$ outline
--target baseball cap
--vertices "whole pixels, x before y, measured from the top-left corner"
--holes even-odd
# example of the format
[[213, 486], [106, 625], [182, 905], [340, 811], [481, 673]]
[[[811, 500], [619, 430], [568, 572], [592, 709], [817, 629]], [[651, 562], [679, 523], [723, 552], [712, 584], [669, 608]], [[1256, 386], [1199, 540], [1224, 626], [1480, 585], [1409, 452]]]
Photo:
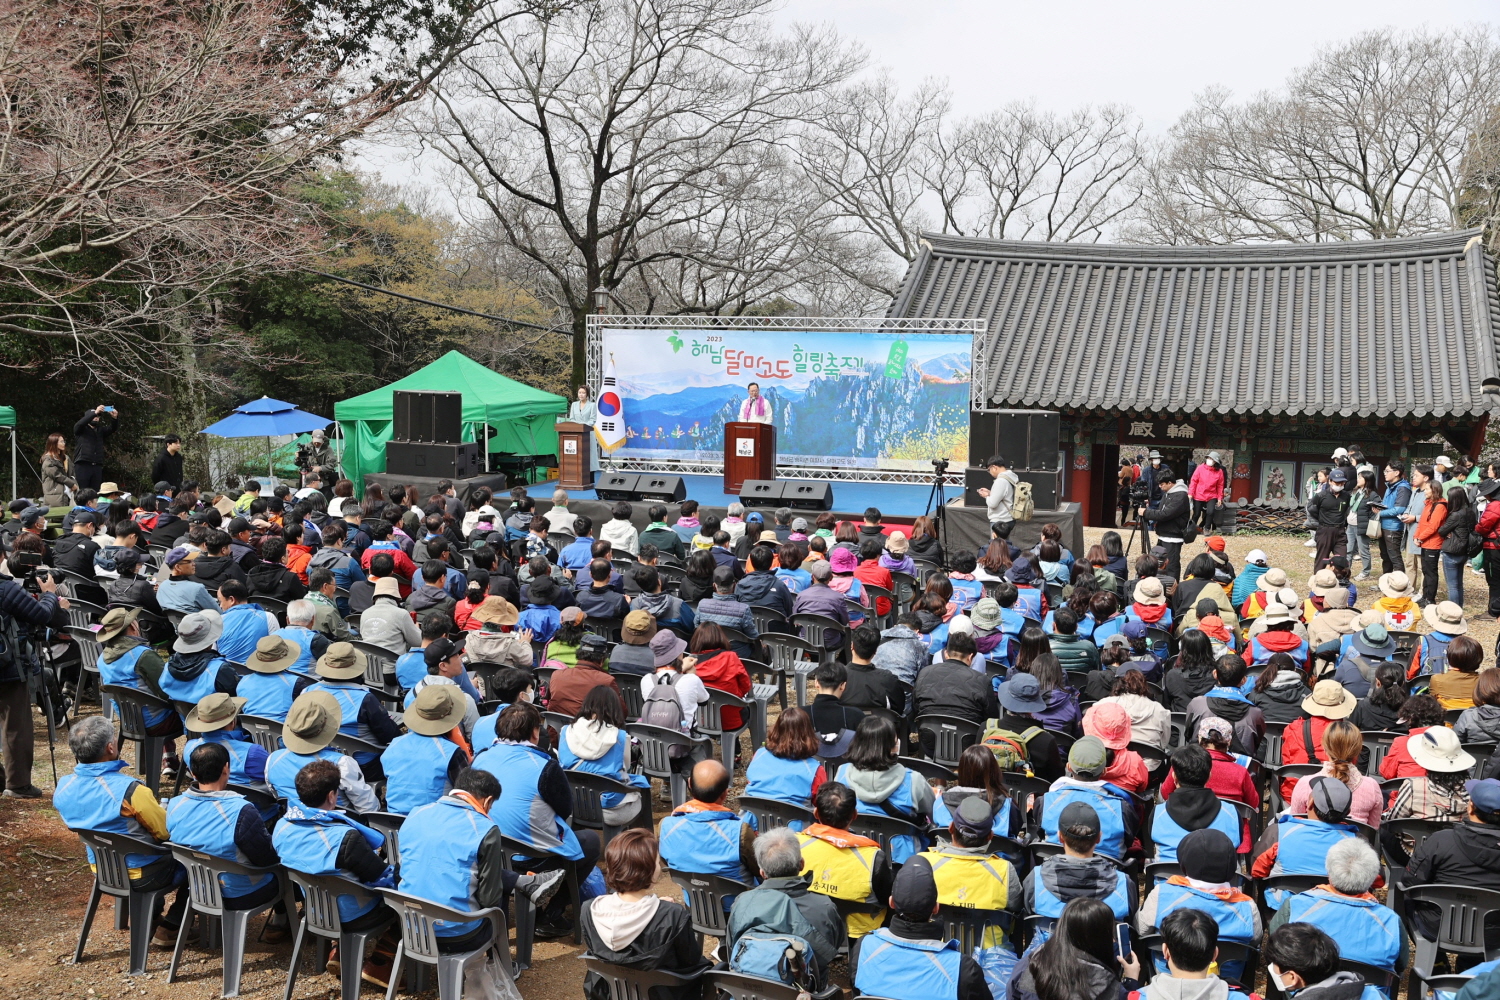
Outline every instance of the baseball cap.
[[94, 524], [96, 520], [94, 514], [88, 511], [81, 511], [73, 514], [73, 524]]
[[808, 529], [809, 525], [805, 518], [799, 518], [793, 519], [791, 526], [793, 531], [805, 533]]
[[1148, 627], [1143, 621], [1137, 620], [1128, 620], [1121, 629], [1127, 640], [1142, 639], [1146, 637]]
[[226, 531], [231, 536], [250, 529], [251, 525], [248, 519], [243, 516], [236, 516], [229, 521]]
[[606, 640], [599, 636], [589, 633], [581, 637], [577, 650], [576, 659], [602, 665], [606, 658], [608, 646]]
[[465, 646], [466, 636], [462, 636], [456, 641], [450, 639], [445, 636], [439, 638], [430, 644], [423, 652], [424, 660], [428, 667], [434, 667], [464, 650]]
[[1068, 755], [1068, 763], [1074, 774], [1080, 780], [1097, 780], [1107, 767], [1107, 748], [1101, 740], [1094, 736], [1086, 736], [1075, 742]]
[[993, 827], [995, 808], [981, 795], [976, 794], [964, 797], [953, 812], [953, 823], [960, 831], [971, 834], [990, 833]]
[[47, 506], [33, 506], [27, 508], [20, 514], [19, 519], [23, 527], [31, 527], [37, 523], [44, 520], [49, 510]]
[[1209, 828], [1192, 831], [1179, 842], [1178, 857], [1186, 877], [1208, 883], [1228, 883], [1233, 876], [1236, 857], [1235, 846], [1221, 830]]
[[168, 567], [173, 567], [184, 561], [189, 561], [197, 559], [200, 554], [198, 551], [179, 546], [172, 549], [166, 556], [166, 563]]
[[1211, 536], [1206, 539], [1206, 545], [1209, 550], [1220, 552], [1225, 552], [1226, 542], [1222, 536]]
[[1268, 565], [1269, 559], [1262, 549], [1252, 549], [1246, 556], [1246, 564]]
[[1491, 778], [1482, 780], [1474, 780], [1466, 782], [1466, 788], [1472, 805], [1480, 812], [1489, 813], [1500, 811], [1500, 780]]
[[[1352, 795], [1348, 787], [1344, 782], [1330, 776], [1315, 776], [1309, 782], [1310, 794], [1310, 805], [1324, 821], [1340, 822], [1347, 817], [1352, 803]], [[1500, 782], [1496, 782], [1497, 789], [1500, 789]], [[1499, 795], [1496, 802], [1500, 802]]]
[[892, 884], [891, 894], [897, 912], [915, 917], [919, 915], [927, 917], [933, 913], [938, 903], [938, 894], [932, 869], [929, 861], [921, 855], [915, 855], [902, 865]]
[[1210, 739], [1215, 742], [1222, 742], [1227, 743], [1232, 741], [1234, 733], [1233, 725], [1223, 718], [1215, 716], [1209, 716], [1202, 719], [1199, 723], [1196, 734], [1198, 740]]
[[1059, 817], [1059, 829], [1067, 829], [1073, 827], [1084, 827], [1093, 835], [1097, 836], [1100, 832], [1100, 821], [1096, 810], [1086, 802], [1075, 801], [1065, 806]]

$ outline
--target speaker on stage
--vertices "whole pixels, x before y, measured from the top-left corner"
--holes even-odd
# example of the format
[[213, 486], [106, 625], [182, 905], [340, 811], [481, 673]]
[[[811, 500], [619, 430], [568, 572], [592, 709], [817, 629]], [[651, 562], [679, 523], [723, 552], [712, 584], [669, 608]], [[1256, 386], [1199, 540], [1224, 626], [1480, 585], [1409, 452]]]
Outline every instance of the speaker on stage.
[[831, 482], [827, 481], [782, 481], [782, 504], [796, 510], [831, 511], [833, 507], [833, 492]]
[[480, 475], [483, 471], [478, 443], [437, 443], [425, 441], [409, 441], [391, 440], [386, 443], [386, 474], [434, 478], [465, 479]]
[[1012, 470], [1027, 470], [1052, 473], [1058, 469], [1060, 436], [1060, 414], [1055, 411], [1037, 410], [1004, 410], [987, 413], [970, 413], [969, 465], [982, 469], [990, 457], [999, 454], [1007, 459]]
[[600, 500], [617, 501], [632, 501], [637, 499], [637, 485], [639, 480], [646, 478], [636, 474], [609, 473], [600, 475], [595, 484], [596, 495]]
[[393, 439], [402, 441], [448, 443], [460, 443], [462, 426], [462, 394], [458, 392], [435, 392], [398, 390], [393, 392]]
[[782, 505], [783, 488], [787, 484], [774, 480], [745, 480], [738, 495], [741, 502], [747, 506], [774, 507]]
[[661, 475], [643, 474], [639, 475], [633, 499], [644, 501], [659, 501], [671, 503], [680, 503], [687, 497], [686, 485], [683, 477], [676, 475]]
[[[1053, 510], [1057, 508], [1060, 473], [1012, 470], [1020, 482], [1029, 482], [1032, 486], [1034, 508], [1041, 510]], [[986, 499], [977, 493], [978, 488], [990, 488], [994, 480], [986, 468], [967, 467], [965, 473], [964, 506], [986, 507]]]

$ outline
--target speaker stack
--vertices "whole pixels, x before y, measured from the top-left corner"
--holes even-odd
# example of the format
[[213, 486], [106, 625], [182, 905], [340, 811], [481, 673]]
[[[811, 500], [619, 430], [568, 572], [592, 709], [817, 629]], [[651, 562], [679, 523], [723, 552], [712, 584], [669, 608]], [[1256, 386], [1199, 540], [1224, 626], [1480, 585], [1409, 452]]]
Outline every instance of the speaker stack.
[[636, 502], [651, 501], [679, 503], [686, 498], [686, 485], [682, 477], [677, 475], [651, 474], [608, 473], [598, 476], [595, 485], [595, 493], [599, 500]]
[[749, 507], [786, 507], [797, 510], [828, 511], [833, 510], [833, 493], [831, 481], [766, 480], [746, 480], [739, 495], [740, 502]]
[[1059, 498], [1061, 471], [1059, 467], [1060, 414], [1055, 411], [1035, 410], [1003, 410], [994, 412], [971, 414], [969, 465], [965, 472], [965, 506], [985, 506], [985, 499], [977, 494], [977, 489], [989, 487], [993, 481], [987, 470], [988, 459], [998, 454], [1008, 460], [1010, 470], [1022, 481], [1032, 484], [1034, 506], [1038, 509], [1055, 509]]
[[457, 392], [397, 391], [393, 392], [393, 415], [392, 438], [386, 445], [386, 473], [396, 475], [431, 478], [465, 479], [483, 474], [479, 442], [462, 442], [462, 394]]

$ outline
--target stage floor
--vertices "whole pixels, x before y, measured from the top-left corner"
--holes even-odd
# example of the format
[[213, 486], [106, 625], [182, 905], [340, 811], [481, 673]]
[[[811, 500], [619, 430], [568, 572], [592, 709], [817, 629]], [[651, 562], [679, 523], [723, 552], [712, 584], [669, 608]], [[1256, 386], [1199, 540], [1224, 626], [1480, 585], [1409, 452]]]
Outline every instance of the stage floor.
[[[931, 486], [835, 481], [832, 486], [834, 511], [861, 511], [872, 506], [891, 516], [914, 517], [926, 513]], [[721, 476], [683, 476], [688, 497], [706, 506], [723, 507], [738, 501], [738, 497], [724, 494]], [[533, 498], [550, 499], [556, 487], [554, 482], [531, 485], [528, 492]], [[568, 491], [572, 499], [596, 499], [594, 490]], [[962, 495], [960, 487], [947, 487], [946, 497], [950, 502]]]

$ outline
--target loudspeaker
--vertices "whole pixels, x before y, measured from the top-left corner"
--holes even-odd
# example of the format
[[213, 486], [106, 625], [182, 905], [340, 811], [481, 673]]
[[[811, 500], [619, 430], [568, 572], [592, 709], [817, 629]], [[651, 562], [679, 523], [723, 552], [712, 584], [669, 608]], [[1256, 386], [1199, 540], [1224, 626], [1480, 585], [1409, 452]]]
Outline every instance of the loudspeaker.
[[[1036, 510], [1053, 510], [1057, 508], [1060, 474], [1055, 472], [1018, 471], [1012, 470], [1020, 481], [1032, 484], [1033, 503]], [[965, 473], [964, 506], [986, 507], [986, 499], [977, 494], [978, 488], [990, 488], [994, 480], [986, 468], [967, 467]]]
[[782, 505], [799, 510], [829, 511], [833, 510], [833, 493], [831, 481], [788, 481], [782, 483]]
[[679, 503], [686, 498], [686, 486], [682, 477], [675, 475], [660, 475], [642, 474], [638, 478], [634, 496], [629, 499], [646, 501], [651, 500], [673, 503]]
[[990, 457], [999, 454], [1009, 461], [1011, 469], [1053, 472], [1057, 471], [1060, 434], [1060, 416], [1056, 411], [1034, 410], [1007, 410], [991, 413], [971, 413], [969, 464], [982, 469]]
[[398, 390], [393, 392], [393, 440], [445, 443], [460, 443], [462, 420], [462, 394], [457, 392], [425, 392]]
[[782, 505], [783, 488], [786, 484], [773, 480], [746, 480], [741, 488], [739, 496], [740, 501], [747, 506], [775, 507]]
[[638, 481], [644, 477], [634, 474], [609, 473], [603, 474], [596, 480], [595, 491], [598, 499], [613, 501], [631, 501], [636, 499]]
[[482, 474], [479, 444], [475, 442], [449, 443], [390, 440], [386, 445], [386, 472], [393, 475], [433, 478], [464, 479]]

